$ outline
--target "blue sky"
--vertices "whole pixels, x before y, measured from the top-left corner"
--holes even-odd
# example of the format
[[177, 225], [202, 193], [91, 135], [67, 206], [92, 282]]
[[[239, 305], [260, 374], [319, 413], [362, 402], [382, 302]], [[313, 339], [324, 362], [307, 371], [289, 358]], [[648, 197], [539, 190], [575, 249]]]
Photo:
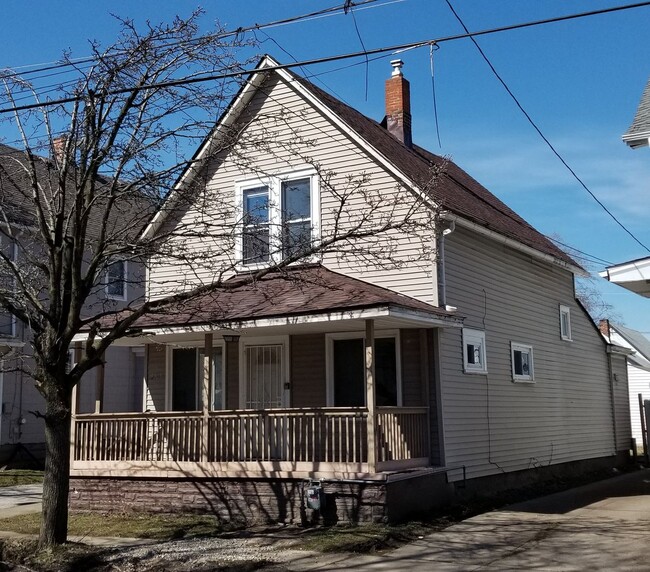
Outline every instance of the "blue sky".
[[[648, 75], [650, 7], [486, 36], [477, 39], [499, 73], [552, 143], [596, 195], [644, 243], [650, 247], [650, 149], [630, 150], [619, 139], [631, 122]], [[542, 232], [601, 259], [614, 263], [649, 255], [604, 213], [551, 153], [513, 103], [468, 39], [442, 43], [434, 54], [434, 75], [442, 147], [438, 146], [434, 120], [429, 49], [422, 48], [398, 54], [405, 62], [404, 73], [411, 83], [414, 141], [437, 153], [449, 156]], [[170, 20], [174, 15], [187, 16], [199, 5], [191, 1], [69, 0], [65, 3], [37, 0], [28, 3], [9, 0], [3, 4], [3, 47], [0, 66], [14, 68], [57, 60], [65, 49], [77, 57], [88, 55], [88, 38], [110, 44], [119, 28], [112, 14], [142, 22]], [[355, 9], [356, 24], [367, 49], [463, 33], [444, 0], [378, 0], [364, 9]], [[257, 35], [263, 43], [260, 49], [287, 63], [362, 49], [351, 14], [340, 15], [271, 28]], [[471, 31], [632, 3], [618, 0], [455, 0], [451, 1]], [[353, 60], [308, 67], [304, 71], [349, 104], [377, 120], [383, 117], [383, 85], [391, 70], [388, 62], [395, 54], [369, 63], [367, 99], [365, 64], [349, 67]], [[218, 19], [232, 29], [296, 15], [335, 5], [337, 1], [241, 0], [234, 2], [207, 0], [203, 3], [205, 31]], [[599, 280], [599, 290], [629, 327], [650, 333], [650, 301]]]

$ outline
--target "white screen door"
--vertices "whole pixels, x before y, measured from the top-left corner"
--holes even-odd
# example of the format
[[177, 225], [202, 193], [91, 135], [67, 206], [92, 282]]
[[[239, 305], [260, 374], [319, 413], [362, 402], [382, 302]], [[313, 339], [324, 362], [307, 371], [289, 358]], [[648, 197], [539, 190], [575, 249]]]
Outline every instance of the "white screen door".
[[267, 345], [246, 346], [245, 355], [246, 402], [245, 407], [249, 409], [263, 409], [283, 407], [285, 403], [284, 396], [284, 383], [283, 344]]

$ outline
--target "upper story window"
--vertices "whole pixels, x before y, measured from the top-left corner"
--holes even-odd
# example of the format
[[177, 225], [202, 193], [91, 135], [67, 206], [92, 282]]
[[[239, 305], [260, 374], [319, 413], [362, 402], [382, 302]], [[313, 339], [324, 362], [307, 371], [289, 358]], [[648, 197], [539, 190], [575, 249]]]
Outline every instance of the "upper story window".
[[238, 259], [246, 266], [261, 265], [271, 262], [277, 262], [288, 257], [295, 256], [308, 251], [317, 235], [318, 211], [319, 202], [317, 178], [313, 171], [304, 171], [283, 176], [271, 177], [265, 180], [255, 180], [239, 183], [236, 188], [238, 199], [242, 209], [242, 218], [241, 237], [238, 241]]
[[260, 186], [243, 190], [243, 207], [244, 213], [243, 220], [242, 259], [244, 264], [260, 263], [269, 261], [270, 235], [269, 206], [269, 186]]
[[106, 294], [109, 299], [118, 300], [127, 300], [127, 262], [123, 260], [116, 260], [108, 265], [106, 272]]
[[562, 340], [571, 341], [572, 339], [571, 329], [570, 308], [564, 305], [560, 305], [559, 313], [560, 317], [560, 331]]
[[487, 368], [485, 352], [485, 332], [466, 328], [463, 328], [462, 334], [463, 338], [464, 368], [465, 373], [487, 373]]

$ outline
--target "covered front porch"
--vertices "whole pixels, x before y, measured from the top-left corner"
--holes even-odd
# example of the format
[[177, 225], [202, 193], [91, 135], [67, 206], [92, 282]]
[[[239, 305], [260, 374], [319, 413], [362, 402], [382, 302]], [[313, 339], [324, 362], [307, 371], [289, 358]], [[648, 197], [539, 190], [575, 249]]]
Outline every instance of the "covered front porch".
[[[439, 309], [410, 298], [319, 268], [317, 277], [310, 275], [309, 291], [295, 290], [295, 282], [273, 277], [247, 293], [260, 299], [246, 302], [255, 311], [215, 327], [207, 315], [211, 304], [201, 303], [202, 324], [193, 312], [191, 325], [181, 316], [148, 321], [127, 343], [144, 345], [146, 366], [142, 412], [103, 412], [101, 396], [111, 389], [111, 380], [102, 378], [94, 413], [74, 413], [71, 449], [71, 473], [73, 477], [162, 478], [385, 479], [388, 473], [438, 465], [441, 459], [439, 398], [437, 394], [437, 333], [440, 328], [459, 326], [459, 320]], [[237, 304], [220, 296], [215, 306], [238, 308]]]

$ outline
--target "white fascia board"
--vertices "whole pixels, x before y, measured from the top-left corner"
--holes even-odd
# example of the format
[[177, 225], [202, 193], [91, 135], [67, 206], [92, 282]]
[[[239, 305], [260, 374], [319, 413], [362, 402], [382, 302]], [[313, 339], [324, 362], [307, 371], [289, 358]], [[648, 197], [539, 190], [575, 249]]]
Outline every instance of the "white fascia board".
[[545, 254], [534, 248], [526, 245], [518, 241], [486, 228], [479, 224], [470, 221], [448, 212], [443, 214], [443, 219], [450, 220], [463, 227], [490, 238], [495, 241], [526, 254], [536, 259], [562, 268], [576, 275], [584, 277], [589, 276], [588, 272], [576, 266], [563, 261], [549, 254]]
[[[319, 323], [330, 323], [334, 321], [343, 321], [388, 318], [407, 320], [419, 324], [433, 326], [462, 327], [462, 320], [456, 317], [444, 318], [433, 316], [424, 312], [401, 308], [396, 308], [388, 306], [347, 311], [312, 314], [300, 316], [284, 316], [247, 320], [225, 322], [220, 325], [219, 329], [228, 329], [239, 330], [280, 326], [290, 326]], [[149, 328], [143, 328], [142, 333], [146, 335], [152, 335], [186, 333], [199, 333], [215, 331], [215, 325], [205, 324], [193, 326], [192, 325]]]
[[644, 258], [607, 267], [604, 271], [599, 273], [600, 276], [612, 282], [618, 283], [623, 282], [629, 282], [646, 280], [650, 280], [650, 257]]
[[175, 199], [177, 193], [189, 185], [200, 168], [210, 148], [221, 136], [225, 128], [232, 125], [252, 98], [259, 86], [265, 78], [267, 73], [264, 68], [279, 64], [267, 56], [265, 57], [241, 90], [222, 118], [216, 125], [211, 134], [206, 138], [191, 164], [184, 172], [165, 200], [163, 206], [154, 216], [143, 232], [140, 238], [147, 238], [155, 233], [166, 218], [164, 204]]
[[622, 140], [630, 147], [634, 149], [644, 147], [650, 146], [650, 130], [645, 132], [641, 132], [626, 134], [622, 136]]

